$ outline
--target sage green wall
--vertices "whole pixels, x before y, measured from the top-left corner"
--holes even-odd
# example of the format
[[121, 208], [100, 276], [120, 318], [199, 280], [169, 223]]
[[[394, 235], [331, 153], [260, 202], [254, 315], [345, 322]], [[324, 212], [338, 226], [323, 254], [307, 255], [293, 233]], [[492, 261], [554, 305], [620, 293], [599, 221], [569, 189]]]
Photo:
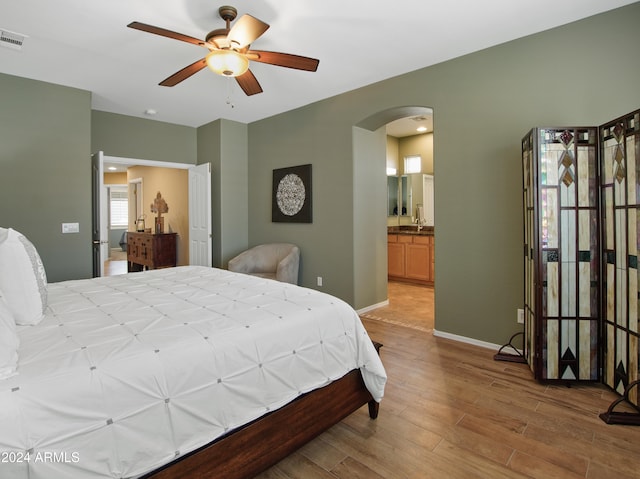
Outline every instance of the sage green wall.
[[[520, 138], [532, 127], [602, 123], [640, 107], [640, 64], [636, 48], [640, 43], [640, 3], [411, 73], [250, 124], [247, 128], [248, 183], [238, 187], [237, 198], [247, 193], [248, 243], [295, 240], [302, 248], [301, 284], [315, 287], [316, 276], [323, 276], [325, 286], [319, 288], [362, 308], [361, 292], [373, 290], [376, 302], [386, 299], [378, 287], [382, 271], [368, 275], [368, 259], [355, 253], [364, 240], [375, 242], [363, 249], [377, 265], [387, 260], [378, 246], [385, 240], [377, 221], [361, 221], [367, 201], [355, 201], [354, 194], [378, 187], [377, 177], [360, 178], [363, 157], [353, 126], [380, 112], [409, 105], [432, 106], [435, 116], [434, 160], [436, 219], [436, 326], [437, 330], [501, 344], [517, 329], [514, 310], [522, 305], [522, 252]], [[91, 230], [90, 152], [100, 149], [109, 155], [197, 164], [208, 156], [227, 155], [227, 147], [206, 136], [208, 126], [196, 129], [90, 110], [90, 93], [0, 74], [0, 96], [3, 112], [0, 122], [0, 224], [22, 230], [37, 245], [51, 281], [91, 276]], [[308, 163], [313, 165], [313, 224], [270, 223], [272, 169]], [[220, 124], [218, 137], [234, 134], [230, 157], [242, 158], [242, 127], [233, 124], [228, 131]], [[80, 234], [62, 235], [60, 222], [80, 222]], [[236, 208], [236, 203], [223, 204], [221, 195], [219, 209], [224, 214]], [[227, 176], [240, 178], [243, 165], [234, 165]], [[244, 242], [241, 220], [236, 223], [238, 244]], [[220, 185], [227, 181], [223, 164], [218, 181]], [[200, 150], [220, 149], [219, 153], [207, 154]]]
[[[436, 330], [500, 344], [521, 328], [516, 323], [516, 310], [523, 303], [520, 140], [532, 126], [599, 124], [640, 107], [638, 46], [640, 42], [640, 3], [452, 60], [366, 87], [249, 125], [249, 231], [251, 243], [294, 238], [302, 250], [304, 262], [303, 285], [313, 286], [317, 275], [325, 276], [326, 290], [348, 301], [354, 301], [353, 277], [366, 277], [349, 271], [354, 263], [354, 225], [352, 126], [378, 112], [406, 105], [432, 106], [435, 115], [434, 156], [436, 227]], [[272, 168], [313, 163], [313, 225], [285, 225], [270, 223], [270, 177]], [[359, 235], [379, 243], [381, 235], [376, 225], [362, 225]], [[375, 286], [375, 278], [369, 278], [367, 285], [358, 285], [358, 290]]]
[[197, 132], [196, 128], [141, 118], [94, 110], [91, 114], [92, 121], [91, 136], [91, 142], [92, 152], [103, 151], [105, 155], [110, 156], [158, 161], [192, 164], [196, 165], [197, 155]]
[[217, 267], [226, 266], [227, 260], [246, 248], [248, 243], [247, 222], [247, 125], [227, 120], [218, 120], [196, 128], [99, 111], [93, 111], [92, 146], [94, 151], [102, 150], [106, 155], [138, 159], [195, 164], [212, 163], [212, 264]]
[[248, 247], [248, 222], [250, 206], [248, 196], [248, 125], [226, 120], [221, 120], [222, 140], [220, 145], [221, 153], [221, 175], [222, 179], [219, 185], [220, 195], [222, 205], [220, 234], [222, 238], [220, 266], [226, 268], [228, 261]]
[[[387, 297], [387, 244], [386, 239], [387, 217], [385, 213], [387, 204], [386, 149], [387, 144], [385, 128], [380, 128], [373, 132], [357, 127], [353, 127], [353, 158], [354, 168], [353, 199], [355, 215], [353, 224], [354, 240], [354, 266], [353, 270], [354, 298], [353, 304], [367, 306], [376, 305]], [[380, 170], [386, 174], [380, 175]], [[374, 230], [377, 234], [371, 235]]]
[[[249, 239], [251, 245], [270, 242], [293, 242], [301, 247], [300, 284], [333, 294], [354, 305], [354, 204], [353, 193], [354, 183], [353, 168], [352, 127], [359, 120], [357, 111], [353, 112], [348, 105], [332, 99], [249, 124]], [[312, 223], [271, 223], [272, 173], [275, 169], [312, 163]], [[317, 287], [316, 279], [320, 275], [323, 279], [323, 287]]]
[[[91, 221], [91, 208], [90, 115], [91, 97], [89, 92], [6, 75], [0, 73], [0, 227], [13, 227], [27, 236], [39, 251], [50, 282], [54, 282], [72, 278], [83, 278], [92, 276]], [[61, 234], [62, 222], [79, 222], [80, 233]]]
[[221, 138], [221, 119], [202, 126], [197, 129], [197, 164], [211, 163], [211, 177], [212, 187], [211, 194], [212, 230], [212, 266], [219, 267], [222, 265], [222, 244], [220, 230], [222, 223], [222, 205], [218, 185], [222, 184], [221, 169], [221, 152], [220, 148]]
[[212, 211], [213, 251], [212, 262], [213, 266], [226, 268], [228, 260], [248, 248], [248, 168], [247, 125], [227, 120], [217, 120], [198, 128], [197, 142], [198, 164], [209, 162], [212, 164]]

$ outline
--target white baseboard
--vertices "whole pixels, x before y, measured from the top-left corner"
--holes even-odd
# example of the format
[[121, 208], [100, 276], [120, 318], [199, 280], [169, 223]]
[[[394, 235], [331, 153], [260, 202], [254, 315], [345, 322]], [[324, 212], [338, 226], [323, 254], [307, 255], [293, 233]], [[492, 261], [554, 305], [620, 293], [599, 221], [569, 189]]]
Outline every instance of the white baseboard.
[[373, 305], [371, 305], [356, 311], [359, 314], [363, 314], [374, 309], [382, 307], [387, 306], [389, 305], [389, 301], [388, 299], [384, 301]]
[[450, 333], [438, 331], [434, 329], [433, 332], [434, 336], [465, 343], [489, 349], [495, 350], [499, 350], [503, 346], [479, 340]]
[[[434, 329], [433, 334], [434, 336], [477, 346], [497, 351], [504, 345], [500, 345], [479, 340], [467, 337], [445, 332]], [[380, 307], [387, 306], [390, 302], [387, 300], [355, 311], [359, 314], [363, 314]], [[521, 353], [518, 349], [517, 351]]]

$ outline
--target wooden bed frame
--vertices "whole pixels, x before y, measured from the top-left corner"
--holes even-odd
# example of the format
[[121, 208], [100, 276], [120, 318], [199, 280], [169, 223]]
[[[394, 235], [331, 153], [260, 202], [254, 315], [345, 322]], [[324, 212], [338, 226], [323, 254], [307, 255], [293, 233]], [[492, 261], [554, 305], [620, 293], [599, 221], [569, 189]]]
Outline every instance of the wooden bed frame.
[[[172, 479], [176, 477], [203, 478], [245, 479], [251, 478], [275, 464], [367, 403], [371, 419], [377, 418], [379, 404], [374, 400], [366, 388], [359, 370], [354, 370], [343, 377], [326, 386], [303, 395], [285, 406], [262, 417], [156, 470], [145, 475], [140, 479]], [[383, 345], [374, 342], [377, 352]]]

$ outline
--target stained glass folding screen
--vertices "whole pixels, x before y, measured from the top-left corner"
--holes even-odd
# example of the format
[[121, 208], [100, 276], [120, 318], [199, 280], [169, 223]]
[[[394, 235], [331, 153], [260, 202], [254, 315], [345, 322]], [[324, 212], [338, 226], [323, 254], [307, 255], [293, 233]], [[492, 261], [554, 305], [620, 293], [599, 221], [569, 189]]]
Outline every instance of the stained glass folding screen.
[[522, 140], [524, 225], [525, 241], [525, 356], [536, 378], [542, 380], [599, 380], [599, 272], [600, 250], [598, 222], [598, 151], [597, 128], [590, 127], [570, 128], [534, 128]]
[[[542, 380], [600, 380], [622, 395], [629, 384], [640, 381], [640, 270], [638, 258], [640, 251], [640, 109], [598, 127], [534, 128], [522, 139], [524, 229], [525, 317], [524, 354], [536, 378]], [[628, 399], [636, 408], [640, 406], [639, 388], [627, 388]]]
[[[640, 379], [639, 370], [640, 355], [638, 322], [640, 271], [638, 267], [638, 257], [640, 243], [640, 109], [600, 127], [601, 151], [600, 155], [601, 175], [601, 220], [603, 248], [603, 274], [602, 278], [603, 324], [601, 341], [603, 354], [603, 382], [621, 394], [630, 382]], [[629, 391], [629, 401], [639, 406], [638, 390], [634, 388]]]

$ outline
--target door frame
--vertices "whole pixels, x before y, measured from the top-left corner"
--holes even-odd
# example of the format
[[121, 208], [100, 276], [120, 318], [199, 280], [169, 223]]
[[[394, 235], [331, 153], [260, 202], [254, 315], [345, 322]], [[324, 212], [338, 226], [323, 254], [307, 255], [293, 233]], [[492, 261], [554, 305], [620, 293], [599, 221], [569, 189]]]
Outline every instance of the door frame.
[[106, 259], [104, 252], [103, 244], [104, 238], [108, 238], [107, 234], [104, 234], [104, 227], [107, 211], [102, 210], [101, 205], [106, 204], [104, 189], [104, 173], [103, 152], [100, 151], [91, 155], [92, 173], [91, 182], [92, 188], [92, 268], [94, 277], [104, 275], [104, 263]]
[[[193, 164], [174, 162], [170, 162], [122, 157], [110, 156], [106, 155], [101, 151], [95, 153], [98, 157], [99, 171], [104, 172], [104, 162], [132, 166], [142, 166], [168, 168], [181, 169], [189, 169], [198, 166]], [[99, 202], [94, 207], [94, 214], [98, 213], [99, 217], [106, 218], [108, 213], [108, 202], [100, 195], [94, 196], [93, 200]], [[104, 175], [102, 172], [97, 180], [99, 191], [104, 190]], [[100, 238], [108, 238], [108, 226], [101, 225]], [[104, 268], [101, 266], [99, 270], [101, 275], [104, 275]]]

